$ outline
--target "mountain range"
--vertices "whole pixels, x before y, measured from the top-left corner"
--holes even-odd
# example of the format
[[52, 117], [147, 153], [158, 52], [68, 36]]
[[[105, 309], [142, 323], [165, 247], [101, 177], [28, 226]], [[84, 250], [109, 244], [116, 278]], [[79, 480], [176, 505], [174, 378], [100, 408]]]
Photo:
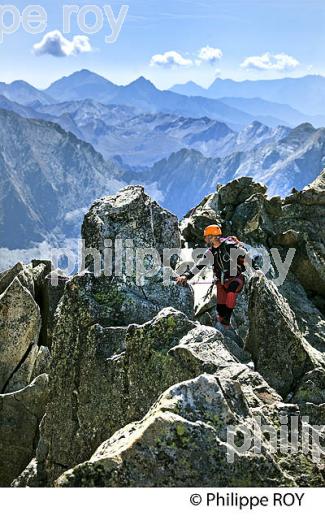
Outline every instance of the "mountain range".
[[286, 104], [299, 111], [314, 116], [324, 113], [325, 97], [325, 77], [318, 75], [307, 75], [307, 76], [296, 78], [286, 78], [270, 80], [256, 80], [236, 81], [229, 79], [224, 79], [218, 78], [206, 89], [192, 82], [181, 85], [176, 85], [170, 89], [174, 92], [189, 96], [202, 96], [207, 98], [216, 99], [233, 97], [238, 98], [258, 98], [275, 103]]
[[325, 167], [325, 128], [316, 129], [307, 123], [292, 130], [285, 136], [276, 140], [265, 141], [248, 151], [234, 152], [222, 158], [208, 158], [198, 151], [184, 149], [172, 154], [168, 159], [161, 160], [150, 168], [145, 169], [140, 172], [128, 171], [122, 176], [126, 183], [141, 183], [164, 205], [179, 216], [185, 215], [187, 208], [197, 205], [202, 198], [215, 190], [216, 184], [224, 184], [233, 179], [245, 176], [253, 177], [257, 181], [267, 185], [269, 196], [289, 194], [292, 188], [301, 189], [315, 179], [320, 171]]
[[4, 96], [0, 96], [0, 108], [13, 111], [24, 117], [35, 119], [42, 119], [57, 123], [64, 129], [73, 133], [79, 138], [90, 143], [107, 159], [117, 158], [125, 164], [138, 167], [151, 165], [156, 162], [183, 148], [189, 148], [197, 150], [209, 157], [222, 157], [236, 151], [244, 151], [249, 150], [263, 141], [280, 139], [290, 131], [289, 127], [281, 126], [270, 128], [257, 121], [252, 122], [237, 132], [224, 123], [204, 117], [200, 118], [192, 118], [170, 114], [159, 113], [155, 114], [138, 114], [136, 109], [121, 105], [106, 105], [90, 100], [65, 102], [43, 106], [38, 104], [37, 109], [20, 105], [8, 100]]
[[84, 211], [94, 199], [107, 193], [112, 193], [124, 186], [119, 168], [112, 162], [108, 162], [89, 144], [79, 140], [71, 133], [65, 131], [56, 123], [26, 119], [10, 111], [0, 109], [0, 197], [1, 201], [0, 212], [0, 246], [12, 249], [29, 247], [44, 240], [54, 243], [61, 237], [79, 236], [81, 222]]
[[[325, 96], [325, 78], [318, 76], [307, 76], [300, 78], [288, 78], [281, 80], [250, 82], [235, 82], [231, 80], [217, 80], [207, 90], [192, 83], [174, 87], [170, 90], [158, 90], [151, 81], [141, 77], [125, 86], [120, 86], [93, 72], [83, 69], [56, 81], [44, 90], [39, 90], [23, 81], [16, 81], [10, 84], [0, 83], [0, 94], [13, 101], [24, 105], [28, 104], [35, 108], [40, 104], [46, 105], [60, 102], [90, 99], [103, 104], [125, 105], [136, 108], [141, 113], [176, 113], [183, 116], [197, 118], [206, 117], [224, 122], [236, 130], [256, 119], [268, 126], [294, 126], [307, 121], [317, 126], [325, 125], [325, 117], [323, 111]], [[232, 98], [242, 98], [236, 101]]]
[[[149, 193], [180, 217], [209, 193], [215, 190], [215, 186], [241, 176], [249, 176], [268, 185], [270, 195], [287, 195], [292, 188], [300, 189], [314, 179], [325, 166], [325, 130], [306, 122], [292, 128], [286, 124], [273, 124], [284, 116], [292, 121], [299, 121], [300, 113], [289, 106], [258, 98], [234, 98], [229, 94], [223, 101], [159, 90], [143, 77], [125, 87], [115, 85], [104, 78], [88, 71], [79, 71], [54, 83], [43, 92], [25, 82], [17, 81], [8, 85], [0, 82], [0, 195], [2, 203], [0, 209], [0, 246], [11, 249], [29, 248], [45, 240], [58, 245], [65, 237], [79, 237], [81, 216], [93, 199], [115, 192], [128, 183], [144, 184]], [[262, 111], [273, 123], [268, 126], [255, 115]], [[225, 117], [213, 117], [222, 112]], [[250, 112], [242, 111], [241, 107], [248, 108]]]

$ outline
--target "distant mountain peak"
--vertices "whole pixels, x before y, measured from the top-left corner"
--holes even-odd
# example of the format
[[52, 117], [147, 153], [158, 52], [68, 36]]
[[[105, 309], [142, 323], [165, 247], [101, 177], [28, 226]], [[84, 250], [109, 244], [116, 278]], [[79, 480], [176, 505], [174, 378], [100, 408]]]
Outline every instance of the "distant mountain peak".
[[130, 87], [138, 87], [143, 89], [144, 88], [153, 90], [157, 90], [155, 86], [151, 81], [147, 79], [143, 76], [141, 76], [135, 80], [127, 85], [128, 89]]
[[76, 86], [83, 84], [91, 83], [107, 85], [114, 85], [112, 82], [100, 75], [87, 69], [83, 69], [76, 71], [71, 74], [67, 76], [60, 78], [51, 84], [46, 90], [50, 91], [59, 86], [64, 85], [71, 85], [71, 87]]
[[76, 71], [71, 74], [67, 76], [63, 76], [66, 78], [78, 77], [91, 78], [98, 78], [105, 79], [104, 77], [98, 74], [87, 69], [81, 69], [77, 71]]
[[27, 82], [23, 80], [15, 80], [9, 84], [12, 86], [22, 86], [30, 88], [35, 88]]

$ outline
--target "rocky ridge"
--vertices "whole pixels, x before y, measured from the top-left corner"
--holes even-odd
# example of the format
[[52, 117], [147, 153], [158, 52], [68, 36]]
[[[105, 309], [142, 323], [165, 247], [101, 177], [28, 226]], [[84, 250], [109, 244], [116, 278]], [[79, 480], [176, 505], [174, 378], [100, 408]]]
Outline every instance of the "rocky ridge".
[[[35, 261], [28, 265], [18, 264], [0, 276], [0, 372], [2, 388], [0, 398], [0, 444], [3, 455], [0, 470], [0, 485], [17, 487], [134, 486], [324, 486], [324, 459], [316, 460], [311, 450], [302, 450], [302, 415], [309, 415], [313, 435], [324, 421], [325, 370], [324, 341], [325, 334], [323, 277], [324, 273], [324, 171], [314, 183], [284, 199], [267, 197], [266, 188], [249, 178], [239, 179], [219, 188], [190, 212], [178, 228], [177, 218], [148, 197], [141, 186], [130, 186], [111, 196], [97, 200], [85, 216], [82, 232], [86, 248], [96, 248], [103, 254], [104, 241], [133, 240], [135, 247], [156, 247], [160, 256], [166, 247], [178, 248], [182, 242], [192, 246], [201, 245], [201, 230], [212, 221], [222, 224], [226, 234], [237, 234], [249, 247], [252, 254], [278, 247], [282, 259], [293, 246], [297, 251], [283, 285], [277, 285], [276, 257], [272, 256], [270, 268], [266, 274], [249, 269], [247, 282], [234, 315], [235, 332], [215, 329], [213, 317], [213, 294], [194, 307], [194, 288], [163, 284], [163, 268], [139, 285], [133, 274], [124, 277], [96, 275], [91, 257], [86, 255], [85, 270], [69, 278], [61, 276], [58, 288], [50, 283], [51, 266], [45, 261]], [[265, 429], [271, 427], [278, 437], [284, 420], [297, 427], [297, 451], [275, 451]], [[245, 431], [251, 441], [243, 450], [243, 436]]]

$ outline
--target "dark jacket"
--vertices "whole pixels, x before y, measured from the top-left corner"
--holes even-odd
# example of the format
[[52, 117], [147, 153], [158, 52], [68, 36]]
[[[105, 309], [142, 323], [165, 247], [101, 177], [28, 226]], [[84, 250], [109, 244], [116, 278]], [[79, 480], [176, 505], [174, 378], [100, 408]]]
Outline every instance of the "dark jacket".
[[[209, 262], [205, 261], [199, 260], [196, 265], [184, 273], [188, 280], [194, 277], [196, 273], [191, 272], [195, 269], [201, 270], [207, 265], [212, 265], [215, 279], [223, 282], [230, 278], [242, 274], [246, 269], [244, 263], [247, 250], [232, 239], [221, 237], [221, 244], [218, 248], [212, 247], [208, 248], [204, 256], [208, 255]], [[236, 262], [236, 274], [231, 273], [231, 253], [234, 248], [237, 257]]]

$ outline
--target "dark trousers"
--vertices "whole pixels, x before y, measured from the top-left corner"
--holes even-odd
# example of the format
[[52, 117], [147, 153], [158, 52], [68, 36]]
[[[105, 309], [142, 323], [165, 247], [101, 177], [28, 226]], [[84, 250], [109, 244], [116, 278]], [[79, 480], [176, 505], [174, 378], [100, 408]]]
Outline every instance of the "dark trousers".
[[238, 275], [240, 276], [230, 278], [222, 284], [218, 280], [216, 285], [217, 293], [217, 313], [221, 322], [225, 325], [230, 325], [231, 316], [236, 305], [238, 295], [243, 288], [244, 284], [244, 279], [243, 275]]

